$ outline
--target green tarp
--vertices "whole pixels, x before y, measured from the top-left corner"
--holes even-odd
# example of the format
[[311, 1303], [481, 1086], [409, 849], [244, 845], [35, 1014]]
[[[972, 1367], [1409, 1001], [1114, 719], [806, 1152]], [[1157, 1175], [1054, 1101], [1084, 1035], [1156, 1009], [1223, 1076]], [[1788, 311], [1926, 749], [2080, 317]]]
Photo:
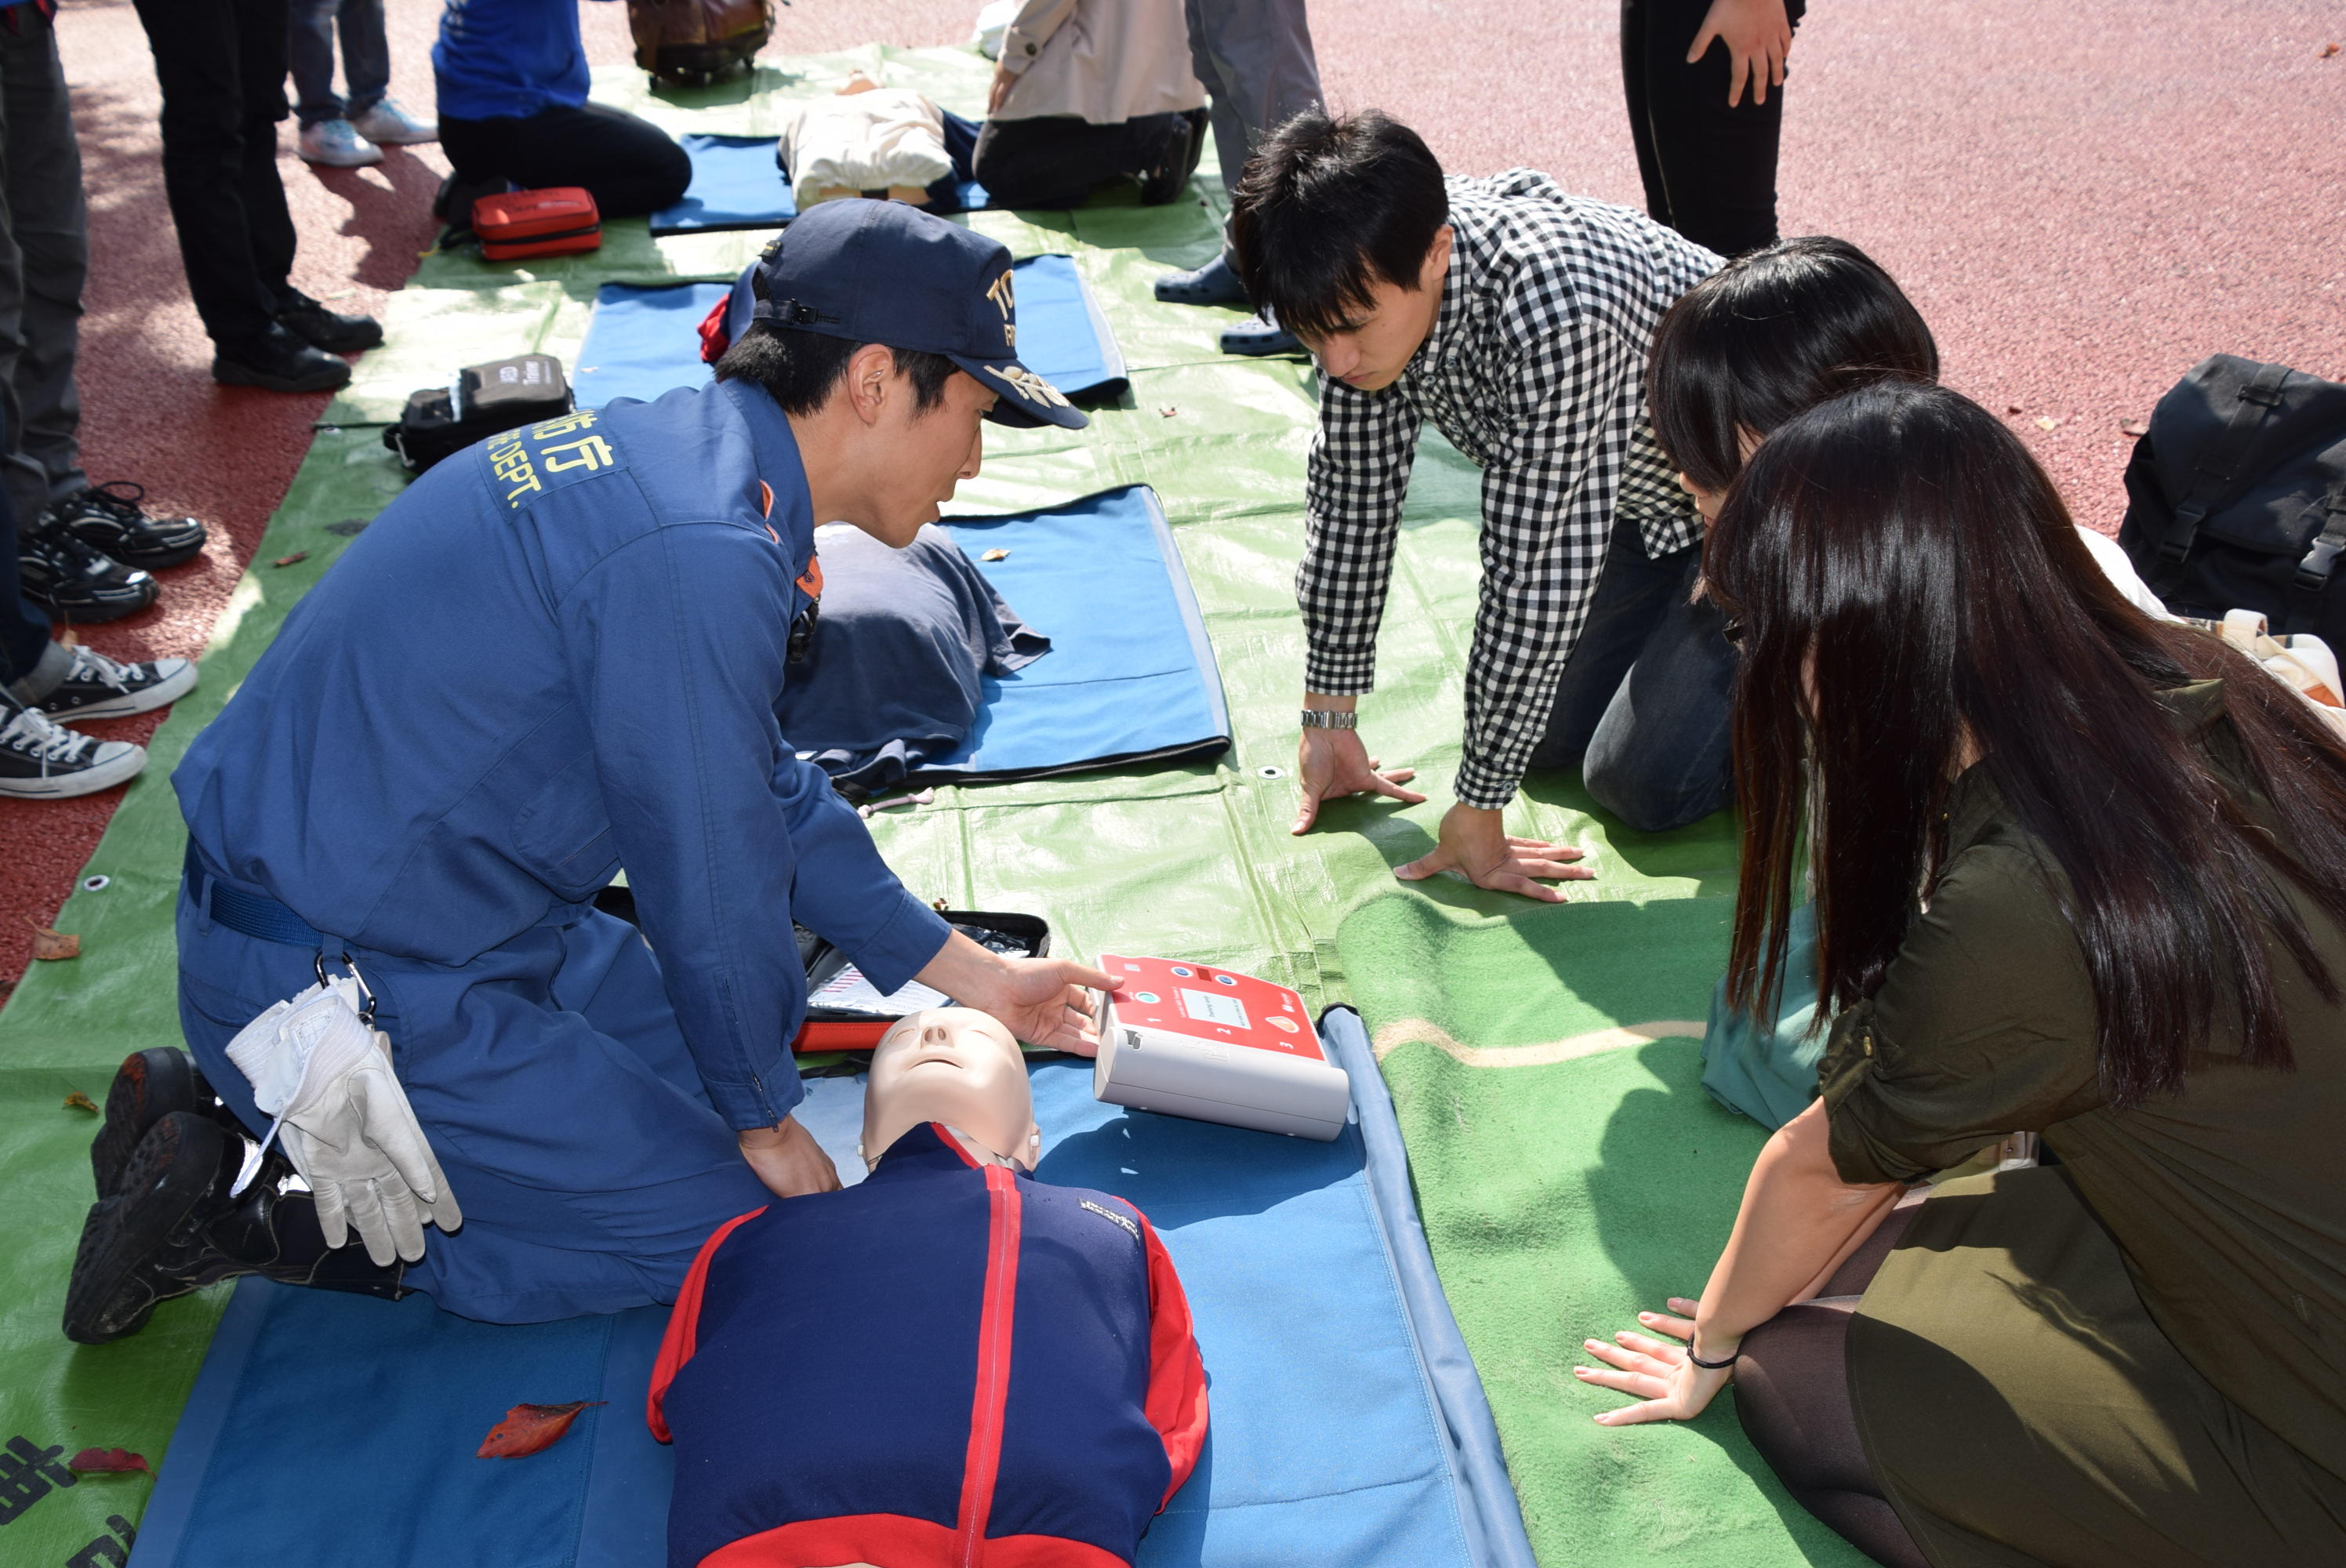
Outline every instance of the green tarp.
[[[1421, 807], [1340, 802], [1308, 839], [1288, 835], [1303, 637], [1290, 592], [1315, 389], [1304, 363], [1222, 358], [1213, 334], [1232, 314], [1156, 304], [1148, 284], [1161, 270], [1203, 263], [1219, 245], [1221, 193], [1201, 179], [1196, 199], [1158, 209], [1108, 202], [1069, 215], [974, 214], [967, 221], [1022, 253], [1071, 252], [1108, 311], [1131, 371], [1131, 394], [1083, 432], [989, 430], [985, 465], [954, 509], [1013, 511], [1136, 481], [1162, 496], [1221, 665], [1236, 744], [1218, 764], [940, 791], [933, 805], [874, 820], [879, 842], [909, 886], [959, 907], [1033, 911], [1050, 920], [1062, 952], [1143, 951], [1193, 957], [1295, 983], [1315, 1005], [1352, 1001], [1364, 1012], [1394, 1087], [1437, 1262], [1493, 1400], [1536, 1547], [1549, 1564], [1857, 1563], [1787, 1501], [1744, 1444], [1725, 1404], [1691, 1428], [1610, 1432], [1587, 1421], [1606, 1402], [1568, 1375], [1579, 1338], [1629, 1324], [1634, 1309], [1700, 1286], [1759, 1135], [1699, 1095], [1690, 1042], [1666, 1030], [1606, 1035], [1620, 1026], [1700, 1018], [1720, 962], [1733, 852], [1723, 819], [1659, 838], [1610, 829], [1568, 778], [1535, 778], [1508, 829], [1583, 845], [1600, 881], [1573, 884], [1568, 905], [1540, 908], [1446, 880], [1404, 887], [1389, 870], [1427, 849], [1457, 759], [1464, 672], [1475, 599], [1477, 473], [1431, 433], [1418, 463], [1365, 730], [1388, 763], [1412, 762], [1435, 799]], [[82, 959], [35, 966], [0, 1017], [0, 1182], [12, 1199], [9, 1263], [0, 1303], [0, 1562], [35, 1565], [109, 1563], [149, 1483], [138, 1474], [56, 1481], [56, 1460], [84, 1447], [125, 1447], [161, 1461], [225, 1292], [167, 1303], [146, 1331], [112, 1347], [75, 1349], [56, 1327], [88, 1184], [89, 1113], [63, 1106], [73, 1092], [102, 1100], [113, 1067], [128, 1051], [178, 1040], [170, 918], [184, 839], [167, 777], [192, 735], [227, 699], [301, 593], [404, 484], [372, 428], [462, 364], [537, 348], [574, 360], [599, 283], [730, 279], [761, 247], [758, 233], [653, 239], [634, 222], [609, 224], [601, 252], [535, 265], [488, 267], [468, 254], [432, 255], [387, 311], [388, 340], [334, 404], [204, 657], [204, 683], [168, 720], [87, 870], [110, 881], [69, 901], [58, 924], [83, 936]], [[857, 67], [974, 112], [988, 67], [965, 50], [871, 50], [760, 66], [753, 82], [656, 98], [633, 71], [599, 75], [597, 95], [680, 131], [770, 132], [783, 98], [826, 90]]]

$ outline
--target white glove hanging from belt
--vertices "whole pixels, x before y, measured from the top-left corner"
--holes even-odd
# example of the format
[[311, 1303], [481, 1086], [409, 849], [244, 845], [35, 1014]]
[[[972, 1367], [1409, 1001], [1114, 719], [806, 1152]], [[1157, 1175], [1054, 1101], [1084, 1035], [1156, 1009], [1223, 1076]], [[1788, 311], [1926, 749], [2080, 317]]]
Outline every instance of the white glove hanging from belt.
[[463, 1223], [456, 1201], [395, 1075], [387, 1035], [373, 1028], [374, 1000], [345, 952], [341, 961], [349, 973], [328, 981], [322, 956], [315, 962], [320, 983], [269, 1009], [237, 1034], [227, 1054], [251, 1083], [258, 1109], [275, 1117], [268, 1138], [281, 1136], [287, 1154], [313, 1193], [326, 1245], [341, 1247], [354, 1227], [375, 1265], [420, 1261], [424, 1250], [423, 1222], [451, 1232]]

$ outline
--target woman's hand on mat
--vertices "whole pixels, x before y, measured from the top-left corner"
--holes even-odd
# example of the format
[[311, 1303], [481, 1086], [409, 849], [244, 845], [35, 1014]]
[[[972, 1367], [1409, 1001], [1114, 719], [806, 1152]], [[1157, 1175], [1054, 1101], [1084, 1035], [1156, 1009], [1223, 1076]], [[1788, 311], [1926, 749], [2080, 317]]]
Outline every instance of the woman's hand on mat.
[[743, 1156], [764, 1185], [780, 1197], [840, 1190], [841, 1185], [834, 1164], [809, 1132], [791, 1117], [786, 1117], [777, 1126], [740, 1131], [736, 1136]]
[[1712, 0], [1686, 60], [1689, 65], [1700, 61], [1715, 41], [1725, 41], [1730, 56], [1728, 106], [1739, 105], [1748, 78], [1755, 105], [1765, 105], [1770, 86], [1781, 86], [1793, 34], [1784, 0]]
[[[1587, 1353], [1606, 1364], [1603, 1368], [1575, 1367], [1575, 1376], [1586, 1384], [1630, 1395], [1642, 1402], [1600, 1413], [1593, 1419], [1599, 1424], [1622, 1426], [1664, 1420], [1688, 1420], [1700, 1413], [1731, 1378], [1731, 1369], [1709, 1369], [1695, 1367], [1687, 1358], [1686, 1345], [1633, 1331], [1616, 1333], [1613, 1344], [1592, 1339], [1583, 1342]], [[1639, 1313], [1642, 1326], [1677, 1340], [1692, 1341], [1699, 1302], [1676, 1297], [1668, 1301], [1673, 1314]], [[1719, 1360], [1736, 1353], [1736, 1343], [1706, 1337], [1701, 1347], [1706, 1359]]]
[[989, 117], [996, 113], [1001, 107], [1012, 86], [1017, 78], [1005, 66], [997, 66], [989, 89], [986, 110]]
[[991, 952], [957, 931], [915, 978], [960, 1003], [993, 1016], [1023, 1043], [1088, 1057], [1098, 1052], [1092, 991], [1113, 991], [1118, 983], [1107, 972], [1064, 959], [1012, 957]]
[[1482, 888], [1521, 894], [1543, 901], [1563, 901], [1564, 894], [1541, 883], [1546, 880], [1593, 880], [1595, 872], [1572, 863], [1583, 858], [1583, 850], [1505, 834], [1503, 811], [1478, 809], [1461, 804], [1453, 805], [1442, 820], [1438, 846], [1433, 852], [1395, 871], [1400, 880], [1421, 881], [1446, 871], [1456, 871]]
[[1306, 729], [1302, 733], [1297, 759], [1301, 799], [1290, 833], [1300, 835], [1311, 830], [1323, 801], [1362, 793], [1383, 795], [1408, 804], [1423, 803], [1426, 796], [1402, 787], [1415, 777], [1413, 768], [1382, 769], [1381, 759], [1369, 756], [1356, 730]]

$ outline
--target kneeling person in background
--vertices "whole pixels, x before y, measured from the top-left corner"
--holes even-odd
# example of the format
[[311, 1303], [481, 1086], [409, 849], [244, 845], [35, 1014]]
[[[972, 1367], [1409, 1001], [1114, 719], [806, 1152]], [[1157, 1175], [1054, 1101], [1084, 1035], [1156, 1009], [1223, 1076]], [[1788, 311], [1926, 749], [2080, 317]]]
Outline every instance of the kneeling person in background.
[[1182, 6], [1175, 0], [1025, 0], [1008, 29], [974, 157], [974, 173], [996, 207], [1069, 208], [1080, 205], [1099, 189], [1129, 178], [1139, 181], [1143, 205], [1168, 204], [1179, 196], [1203, 151], [1206, 93], [1189, 69]]

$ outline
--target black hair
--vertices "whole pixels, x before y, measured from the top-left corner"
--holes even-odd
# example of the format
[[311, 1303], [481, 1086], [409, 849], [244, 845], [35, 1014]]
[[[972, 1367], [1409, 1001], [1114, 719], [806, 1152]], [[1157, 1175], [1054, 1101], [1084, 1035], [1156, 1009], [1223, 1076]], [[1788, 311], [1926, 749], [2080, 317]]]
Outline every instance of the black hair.
[[1790, 238], [1734, 260], [1683, 295], [1662, 319], [1653, 338], [1647, 394], [1657, 439], [1676, 467], [1704, 491], [1724, 494], [1742, 469], [1744, 435], [1765, 437], [1796, 415], [1838, 394], [1888, 376], [1935, 382], [1939, 362], [1934, 341], [1919, 312], [1885, 270], [1853, 245], [1833, 237]]
[[[866, 345], [849, 339], [801, 331], [787, 331], [757, 318], [719, 360], [714, 372], [717, 381], [740, 379], [762, 387], [787, 413], [808, 415], [821, 408], [846, 376], [851, 357]], [[915, 412], [923, 413], [942, 404], [945, 384], [959, 366], [945, 355], [928, 351], [890, 348], [897, 369], [910, 377], [915, 392]]]
[[1377, 110], [1334, 117], [1315, 106], [1293, 116], [1265, 136], [1240, 178], [1230, 221], [1230, 245], [1240, 279], [1255, 306], [1270, 310], [1281, 326], [1309, 340], [1331, 335], [1372, 304], [1375, 280], [1414, 290], [1434, 238], [1449, 217], [1447, 192], [1440, 165], [1418, 134]]
[[[2342, 998], [2300, 910], [2346, 924], [2346, 747], [2311, 705], [2215, 636], [2144, 615], [2099, 570], [2046, 473], [2003, 422], [1952, 390], [1892, 380], [1827, 401], [1771, 433], [1728, 496], [1703, 555], [1709, 593], [1742, 631], [1732, 730], [1743, 854], [1726, 988], [1730, 1005], [1759, 1012], [1782, 967], [1793, 883], [1813, 868], [1821, 1014], [1875, 995], [1941, 866], [1952, 761], [1968, 736], [1983, 770], [2027, 833], [2066, 921], [2075, 930], [2096, 1001], [2101, 1082], [2114, 1108], [2176, 1090], [2219, 1028], [2251, 1065], [2292, 1064], [2280, 970], [2290, 963], [2333, 1008]], [[2154, 697], [2161, 690], [2220, 679], [2220, 712], [2197, 742]]]

